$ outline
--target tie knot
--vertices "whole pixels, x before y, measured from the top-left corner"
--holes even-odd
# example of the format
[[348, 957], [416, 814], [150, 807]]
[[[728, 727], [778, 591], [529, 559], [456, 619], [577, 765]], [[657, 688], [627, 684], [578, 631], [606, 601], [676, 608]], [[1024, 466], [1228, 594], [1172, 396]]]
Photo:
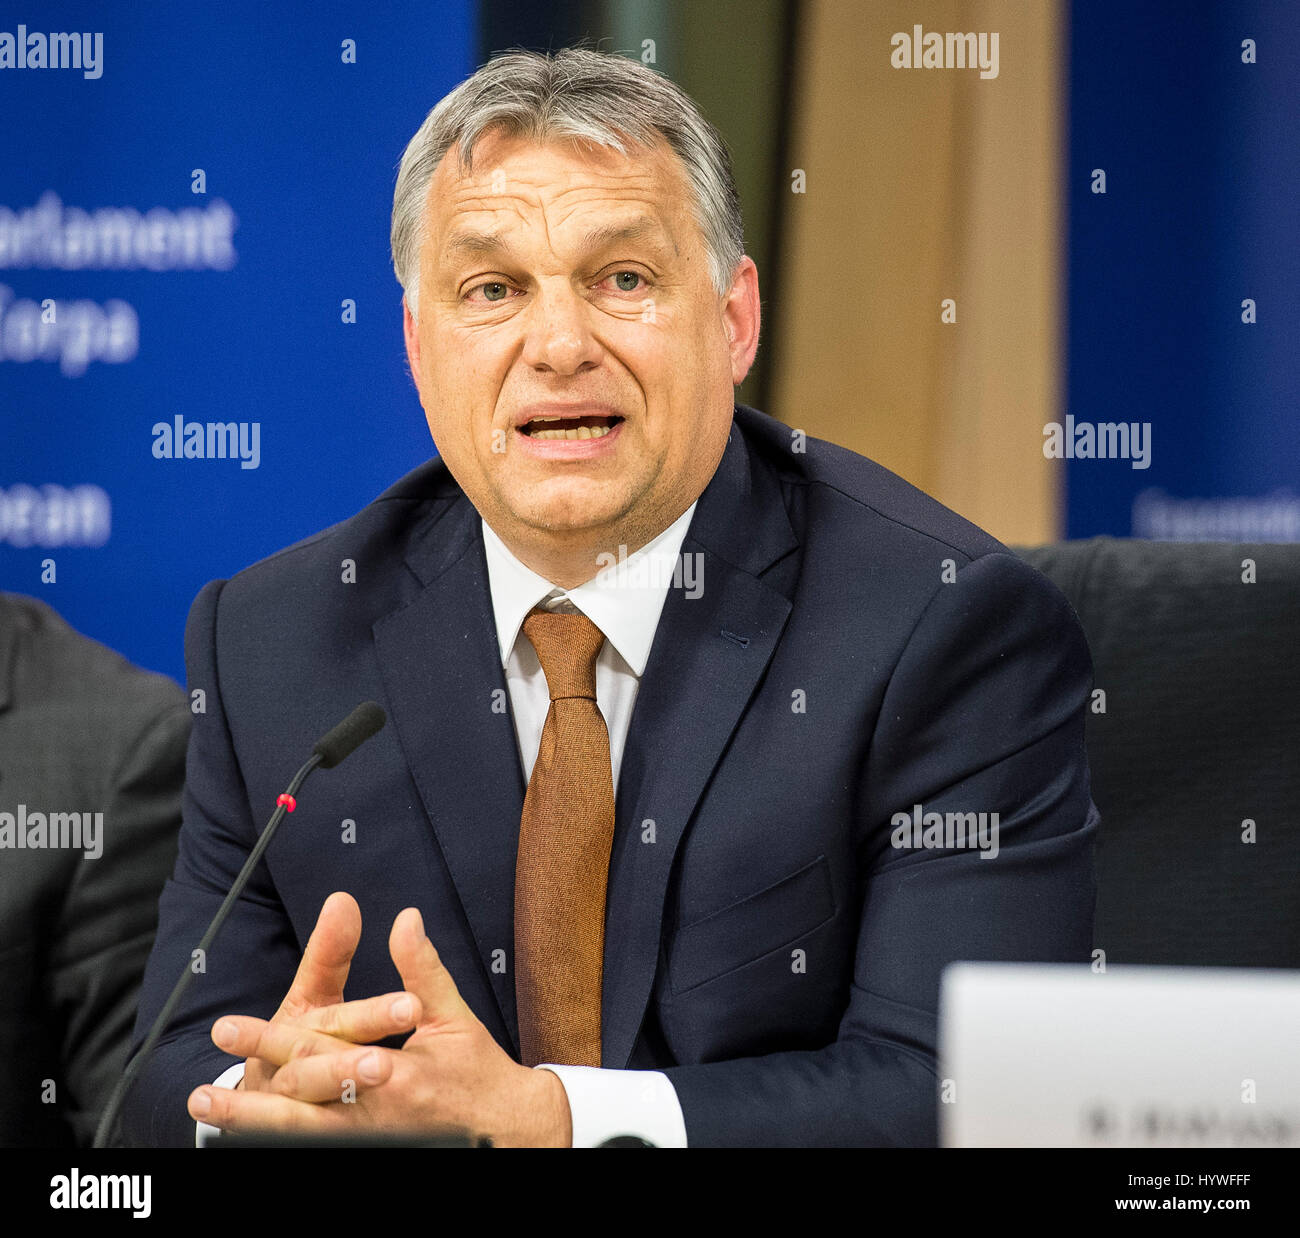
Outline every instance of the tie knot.
[[599, 628], [586, 616], [580, 613], [561, 613], [535, 608], [523, 621], [523, 631], [535, 649], [545, 675], [551, 701], [571, 697], [582, 697], [596, 700], [596, 684], [595, 663], [605, 638]]

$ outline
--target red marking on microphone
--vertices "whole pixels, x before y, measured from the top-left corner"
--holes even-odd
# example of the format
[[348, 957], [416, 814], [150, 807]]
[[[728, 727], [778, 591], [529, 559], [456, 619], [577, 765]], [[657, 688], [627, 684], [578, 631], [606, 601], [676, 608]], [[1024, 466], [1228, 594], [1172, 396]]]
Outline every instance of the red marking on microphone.
[[277, 800], [277, 806], [284, 806], [288, 812], [292, 813], [296, 807], [296, 801], [294, 797], [286, 793], [281, 793]]

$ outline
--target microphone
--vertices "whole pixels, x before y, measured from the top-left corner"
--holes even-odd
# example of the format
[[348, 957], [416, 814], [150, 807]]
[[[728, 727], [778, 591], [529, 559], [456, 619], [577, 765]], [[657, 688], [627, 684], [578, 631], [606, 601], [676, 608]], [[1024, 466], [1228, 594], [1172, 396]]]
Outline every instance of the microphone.
[[[286, 790], [277, 798], [277, 806], [196, 949], [206, 954], [262, 857], [286, 813], [296, 809], [296, 794], [308, 776], [318, 767], [332, 769], [386, 725], [386, 714], [376, 702], [365, 702], [357, 707], [341, 722], [317, 742], [308, 761], [297, 771]], [[93, 1148], [107, 1147], [114, 1133], [121, 1107], [145, 1062], [155, 1047], [195, 974], [187, 964], [139, 1050], [119, 1080], [108, 1102], [96, 1132]]]
[[387, 721], [383, 708], [373, 702], [365, 702], [357, 707], [352, 713], [318, 741], [312, 753], [321, 757], [320, 767], [331, 770], [361, 744], [381, 730]]

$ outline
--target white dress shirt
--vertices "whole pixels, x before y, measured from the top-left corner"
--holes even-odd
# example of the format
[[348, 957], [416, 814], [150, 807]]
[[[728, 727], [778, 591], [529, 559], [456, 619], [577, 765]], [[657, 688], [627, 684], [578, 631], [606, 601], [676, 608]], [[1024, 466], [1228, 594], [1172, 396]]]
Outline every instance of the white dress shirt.
[[[530, 779], [550, 701], [546, 680], [535, 651], [522, 630], [523, 620], [534, 606], [585, 613], [606, 637], [596, 662], [597, 703], [609, 732], [613, 786], [617, 789], [624, 747], [635, 700], [664, 604], [677, 567], [680, 548], [696, 506], [694, 502], [671, 526], [631, 555], [622, 550], [590, 580], [573, 589], [563, 590], [522, 564], [484, 520], [482, 526], [493, 611], [525, 780]], [[636, 1135], [659, 1147], [687, 1147], [684, 1118], [673, 1085], [662, 1072], [550, 1064], [538, 1065], [560, 1076], [572, 1115], [572, 1147], [593, 1147], [616, 1135]], [[236, 1063], [215, 1080], [217, 1086], [232, 1087], [243, 1077], [244, 1063]], [[198, 1122], [195, 1139], [199, 1147], [218, 1131], [208, 1123]]]

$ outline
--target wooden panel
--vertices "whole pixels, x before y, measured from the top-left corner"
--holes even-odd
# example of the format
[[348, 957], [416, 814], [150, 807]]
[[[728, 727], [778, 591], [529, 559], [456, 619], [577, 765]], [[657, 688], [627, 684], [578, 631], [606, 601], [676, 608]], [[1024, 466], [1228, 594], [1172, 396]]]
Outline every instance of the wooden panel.
[[[806, 193], [787, 195], [778, 339], [772, 340], [774, 376], [771, 412], [803, 430], [871, 456], [1005, 541], [1026, 544], [1056, 539], [1061, 525], [1061, 463], [1042, 458], [1043, 426], [1058, 417], [1061, 395], [1062, 202], [1064, 21], [1058, 4], [944, 0], [916, 3], [807, 0], [801, 42], [790, 163], [806, 172]], [[911, 31], [919, 20], [926, 31], [998, 34], [998, 76], [982, 80], [978, 69], [892, 67], [891, 35]], [[956, 300], [956, 323], [941, 322], [942, 299]]]

